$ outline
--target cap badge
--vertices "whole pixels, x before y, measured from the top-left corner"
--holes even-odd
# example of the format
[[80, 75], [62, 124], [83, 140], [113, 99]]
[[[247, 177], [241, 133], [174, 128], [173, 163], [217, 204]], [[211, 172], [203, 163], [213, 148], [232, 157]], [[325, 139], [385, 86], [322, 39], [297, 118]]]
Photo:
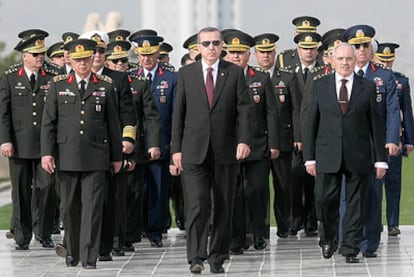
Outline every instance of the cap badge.
[[81, 52], [85, 51], [85, 49], [83, 45], [79, 44], [78, 44], [75, 49], [75, 52]]
[[43, 45], [43, 40], [39, 40], [41, 39], [35, 41], [35, 46], [38, 47], [42, 47]]
[[305, 42], [312, 42], [313, 40], [312, 36], [306, 36], [304, 39]]
[[383, 54], [387, 55], [391, 54], [391, 49], [389, 47], [385, 47], [383, 51]]
[[357, 38], [361, 38], [365, 36], [364, 32], [360, 29], [359, 28], [356, 32], [356, 36]]
[[120, 45], [116, 45], [114, 48], [114, 53], [118, 53], [122, 52], [122, 47]]
[[103, 41], [100, 35], [96, 34], [94, 35], [93, 35], [91, 39], [97, 42], [103, 42]]
[[142, 44], [142, 47], [146, 48], [150, 47], [150, 43], [149, 40], [144, 40]]
[[116, 35], [115, 41], [123, 41], [124, 39], [124, 37], [120, 35], [118, 35], [117, 37]]
[[310, 21], [306, 20], [305, 19], [302, 23], [302, 26], [305, 27], [309, 27], [310, 25]]
[[235, 36], [232, 40], [231, 44], [233, 45], [237, 45], [240, 44], [240, 39], [236, 37]]
[[68, 36], [65, 41], [65, 43], [67, 43], [73, 40], [73, 37], [72, 36]]
[[265, 45], [270, 45], [270, 40], [268, 38], [264, 38], [262, 41], [262, 44]]

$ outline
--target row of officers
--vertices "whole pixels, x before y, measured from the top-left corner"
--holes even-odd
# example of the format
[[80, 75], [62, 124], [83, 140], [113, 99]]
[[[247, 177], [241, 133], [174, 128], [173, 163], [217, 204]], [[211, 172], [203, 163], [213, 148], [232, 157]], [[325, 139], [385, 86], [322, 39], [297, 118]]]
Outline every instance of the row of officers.
[[[171, 226], [168, 196], [172, 196], [177, 226], [185, 230], [185, 207], [179, 170], [171, 163], [170, 150], [172, 119], [178, 75], [168, 61], [168, 52], [173, 50], [156, 31], [147, 29], [130, 34], [126, 29], [109, 32], [93, 31], [80, 35], [70, 32], [62, 34], [62, 41], [46, 49], [44, 41], [49, 34], [42, 30], [32, 29], [19, 33], [20, 40], [15, 49], [21, 53], [22, 63], [12, 65], [0, 78], [0, 141], [2, 155], [9, 158], [10, 175], [12, 186], [13, 215], [8, 236], [15, 239], [15, 250], [28, 250], [33, 232], [44, 248], [55, 248], [57, 254], [65, 258], [67, 266], [76, 266], [80, 261], [84, 268], [96, 268], [96, 261], [111, 261], [113, 255], [125, 255], [125, 251], [134, 251], [134, 245], [145, 234], [153, 247], [162, 247], [162, 234]], [[367, 25], [358, 25], [345, 29], [333, 29], [321, 36], [316, 32], [320, 21], [314, 17], [304, 16], [294, 19], [296, 48], [276, 54], [277, 34], [265, 33], [253, 37], [237, 29], [222, 30], [221, 35], [224, 42], [223, 59], [242, 67], [251, 104], [250, 154], [242, 163], [236, 188], [229, 251], [233, 254], [240, 254], [251, 245], [256, 249], [264, 249], [269, 235], [269, 171], [271, 172], [275, 194], [272, 207], [276, 218], [278, 237], [285, 238], [303, 229], [308, 236], [318, 235], [318, 220], [314, 194], [314, 178], [305, 172], [302, 139], [313, 81], [331, 73], [332, 48], [342, 41], [353, 44], [357, 54], [356, 72], [375, 83], [377, 100], [386, 134], [386, 147], [389, 153], [388, 172], [383, 180], [373, 180], [367, 194], [364, 236], [360, 250], [368, 257], [375, 257], [382, 229], [381, 217], [382, 187], [384, 180], [387, 197], [387, 222], [389, 235], [398, 235], [402, 155], [409, 155], [413, 147], [414, 127], [408, 78], [391, 70], [398, 46], [394, 43], [379, 43], [373, 39], [376, 29]], [[182, 44], [190, 52], [182, 57], [182, 66], [199, 61], [198, 47], [203, 47], [195, 33]], [[54, 245], [51, 236], [59, 219], [59, 213], [65, 229], [63, 242]], [[248, 65], [252, 46], [258, 67]], [[139, 63], [129, 62], [131, 45]], [[342, 200], [341, 210], [347, 206]]]

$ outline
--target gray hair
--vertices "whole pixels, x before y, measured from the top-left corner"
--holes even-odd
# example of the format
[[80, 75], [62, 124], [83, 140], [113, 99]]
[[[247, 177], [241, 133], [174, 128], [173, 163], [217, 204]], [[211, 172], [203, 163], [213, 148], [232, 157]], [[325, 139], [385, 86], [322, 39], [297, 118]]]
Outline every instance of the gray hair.
[[335, 56], [336, 54], [337, 49], [341, 47], [350, 47], [353, 51], [354, 56], [356, 56], [356, 48], [352, 45], [346, 42], [342, 42], [340, 43], [333, 48], [332, 52], [332, 56]]

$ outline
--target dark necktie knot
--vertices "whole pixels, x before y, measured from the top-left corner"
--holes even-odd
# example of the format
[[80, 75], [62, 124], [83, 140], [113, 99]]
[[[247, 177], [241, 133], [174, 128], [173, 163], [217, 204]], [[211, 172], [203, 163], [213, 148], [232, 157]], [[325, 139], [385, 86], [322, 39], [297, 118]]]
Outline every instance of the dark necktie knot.
[[364, 77], [364, 71], [361, 69], [359, 69], [357, 73], [359, 76]]
[[303, 78], [306, 83], [306, 81], [308, 76], [309, 68], [307, 67], [306, 66], [303, 70]]
[[30, 85], [32, 89], [34, 89], [36, 81], [36, 77], [34, 73], [32, 73], [30, 77]]
[[78, 83], [80, 83], [80, 87], [79, 92], [80, 90], [80, 95], [83, 96], [86, 90], [85, 88], [86, 82], [87, 81], [82, 80]]

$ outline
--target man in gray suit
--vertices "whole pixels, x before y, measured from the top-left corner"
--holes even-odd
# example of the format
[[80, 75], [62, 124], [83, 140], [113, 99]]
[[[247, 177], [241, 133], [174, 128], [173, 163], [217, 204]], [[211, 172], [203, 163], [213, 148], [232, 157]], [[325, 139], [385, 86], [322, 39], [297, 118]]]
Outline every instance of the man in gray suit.
[[[201, 54], [201, 60], [181, 68], [178, 77], [176, 102], [173, 117], [172, 140], [173, 162], [184, 175], [184, 194], [186, 214], [187, 256], [191, 272], [200, 273], [204, 269], [203, 260], [208, 259], [211, 273], [223, 273], [224, 269], [222, 265], [228, 254], [231, 232], [232, 213], [237, 177], [240, 167], [238, 161], [246, 158], [250, 154], [248, 120], [250, 105], [243, 70], [237, 66], [219, 59], [223, 43], [220, 31], [215, 28], [209, 27], [201, 30], [198, 34], [198, 43]], [[211, 193], [214, 208], [209, 250], [207, 257], [208, 224], [211, 207]]]

